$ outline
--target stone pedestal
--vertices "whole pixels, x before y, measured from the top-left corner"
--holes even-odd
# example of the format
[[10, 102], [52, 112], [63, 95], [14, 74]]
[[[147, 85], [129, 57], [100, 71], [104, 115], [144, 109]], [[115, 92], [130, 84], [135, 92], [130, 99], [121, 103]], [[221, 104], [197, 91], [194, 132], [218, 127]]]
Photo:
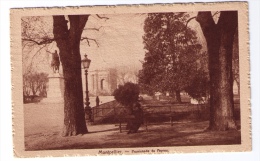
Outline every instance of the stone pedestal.
[[54, 74], [50, 74], [48, 78], [49, 78], [48, 89], [47, 94], [47, 98], [44, 99], [43, 102], [57, 103], [61, 103], [64, 102], [64, 79], [62, 75], [58, 73], [52, 73]]

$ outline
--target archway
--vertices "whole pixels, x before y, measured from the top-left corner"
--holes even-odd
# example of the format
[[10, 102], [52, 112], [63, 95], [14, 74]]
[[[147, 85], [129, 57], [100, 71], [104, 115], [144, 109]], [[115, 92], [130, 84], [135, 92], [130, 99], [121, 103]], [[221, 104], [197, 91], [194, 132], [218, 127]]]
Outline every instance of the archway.
[[104, 80], [106, 79], [101, 79], [101, 90], [105, 89], [104, 88]]

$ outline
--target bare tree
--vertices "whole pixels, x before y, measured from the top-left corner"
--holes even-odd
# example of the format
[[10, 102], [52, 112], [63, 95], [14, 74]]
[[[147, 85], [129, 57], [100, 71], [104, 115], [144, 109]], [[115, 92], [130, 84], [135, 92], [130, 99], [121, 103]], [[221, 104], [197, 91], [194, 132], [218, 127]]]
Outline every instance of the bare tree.
[[128, 81], [126, 79], [127, 71], [123, 70], [119, 70], [118, 72], [117, 70], [117, 79], [119, 84], [123, 85]]
[[37, 94], [42, 96], [46, 96], [46, 90], [48, 79], [48, 77], [46, 73], [25, 73], [27, 74], [23, 74], [23, 90], [24, 96], [28, 96], [32, 94], [33, 96], [37, 95]]

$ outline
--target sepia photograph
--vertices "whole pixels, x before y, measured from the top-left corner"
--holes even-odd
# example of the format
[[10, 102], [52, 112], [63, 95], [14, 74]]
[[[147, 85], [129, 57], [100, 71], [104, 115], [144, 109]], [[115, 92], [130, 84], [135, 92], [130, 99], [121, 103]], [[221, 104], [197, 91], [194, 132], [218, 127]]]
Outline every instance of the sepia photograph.
[[163, 154], [200, 151], [204, 152], [241, 151], [251, 151], [250, 124], [250, 93], [248, 71], [249, 73], [247, 20], [247, 2], [230, 2], [228, 3], [188, 4], [187, 5], [175, 4], [136, 5], [79, 7], [11, 9], [12, 66], [13, 100], [14, 104], [13, 109], [14, 149], [16, 157], [57, 156], [78, 154], [85, 155], [127, 155], [150, 154]]

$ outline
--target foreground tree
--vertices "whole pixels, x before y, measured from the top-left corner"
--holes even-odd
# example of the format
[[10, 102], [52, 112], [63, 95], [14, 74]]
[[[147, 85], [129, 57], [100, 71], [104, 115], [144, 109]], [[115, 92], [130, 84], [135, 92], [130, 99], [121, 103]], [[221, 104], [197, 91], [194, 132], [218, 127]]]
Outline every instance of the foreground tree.
[[[81, 74], [81, 66], [80, 45], [80, 41], [86, 41], [90, 47], [90, 41], [93, 41], [98, 46], [97, 40], [87, 37], [86, 35], [82, 35], [83, 30], [88, 30], [99, 31], [100, 27], [99, 29], [93, 28], [84, 28], [90, 15], [71, 15], [67, 16], [62, 15], [58, 16], [53, 16], [53, 21], [50, 21], [47, 17], [22, 17], [22, 34], [23, 56], [23, 60], [31, 60], [32, 64], [38, 55], [43, 55], [47, 53], [53, 45], [57, 45], [59, 49], [59, 54], [63, 69], [65, 94], [64, 92], [64, 121], [63, 136], [70, 136], [79, 134], [83, 134], [88, 132], [86, 125], [84, 113], [83, 100], [83, 94]], [[99, 19], [103, 19], [107, 20], [108, 18], [100, 15], [96, 15]], [[29, 53], [34, 53], [32, 59], [28, 59]], [[30, 63], [28, 69], [32, 69]], [[48, 23], [53, 22], [53, 25], [50, 24]]]
[[196, 19], [200, 25], [206, 40], [209, 58], [209, 64], [210, 86], [210, 119], [209, 130], [221, 130], [236, 129], [236, 126], [234, 118], [233, 88], [232, 67], [232, 53], [234, 37], [238, 24], [238, 16], [237, 11], [221, 11], [220, 16], [216, 24], [211, 13], [212, 12], [199, 12]]
[[85, 25], [88, 20], [89, 15], [68, 15], [70, 28], [68, 28], [68, 22], [65, 18], [65, 16], [53, 16], [53, 29], [54, 39], [55, 39], [60, 52], [60, 59], [63, 67], [64, 81], [64, 85], [65, 89], [64, 94], [64, 123], [63, 136], [68, 136], [87, 133], [88, 131], [86, 126], [84, 109], [83, 102], [83, 92], [81, 72], [81, 64], [80, 45], [81, 35], [85, 26]]
[[139, 82], [142, 86], [146, 88], [148, 87], [149, 91], [153, 90], [153, 92], [159, 91], [163, 92], [167, 91], [176, 96], [176, 101], [181, 102], [180, 92], [186, 88], [191, 83], [193, 74], [196, 70], [198, 55], [200, 52], [201, 46], [197, 40], [196, 32], [190, 28], [185, 26], [186, 21], [189, 16], [185, 13], [153, 13], [148, 15], [144, 24], [144, 31], [145, 33], [143, 37], [144, 47], [146, 50], [146, 52], [143, 64], [143, 68], [139, 75]]

